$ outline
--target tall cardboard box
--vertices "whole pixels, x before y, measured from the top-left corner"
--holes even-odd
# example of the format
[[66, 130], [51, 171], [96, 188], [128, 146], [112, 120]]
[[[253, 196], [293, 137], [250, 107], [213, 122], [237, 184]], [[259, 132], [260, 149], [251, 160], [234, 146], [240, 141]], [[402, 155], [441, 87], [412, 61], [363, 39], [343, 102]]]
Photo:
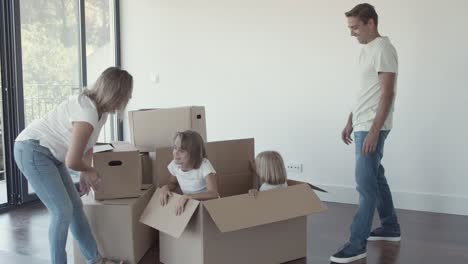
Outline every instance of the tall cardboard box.
[[[94, 236], [97, 242], [100, 253], [106, 257], [124, 260], [126, 264], [137, 264], [138, 262], [155, 242], [155, 230], [139, 222], [140, 216], [154, 192], [155, 188], [151, 184], [148, 190], [140, 190], [140, 196], [137, 198], [97, 201], [88, 196], [82, 197], [85, 213], [89, 221]], [[86, 264], [80, 251], [76, 240], [74, 240], [74, 264]]]
[[[183, 214], [177, 217], [174, 212], [179, 195], [174, 193], [167, 206], [162, 207], [159, 202], [159, 188], [155, 193], [142, 215], [140, 221], [159, 230], [160, 248], [160, 261], [166, 264], [208, 264], [221, 263], [225, 264], [252, 263], [261, 264], [282, 263], [306, 257], [307, 245], [307, 225], [306, 216], [326, 209], [325, 205], [318, 198], [310, 185], [304, 183], [289, 181], [289, 188], [260, 192], [256, 199], [246, 194], [251, 187], [253, 179], [249, 167], [249, 160], [254, 159], [254, 139], [245, 139], [207, 143], [208, 158], [217, 172], [220, 195], [224, 198], [201, 202], [193, 200], [189, 201]], [[166, 184], [169, 173], [164, 168], [171, 159], [170, 148], [156, 150], [156, 164], [160, 179], [160, 185]]]
[[191, 106], [189, 107], [184, 107], [161, 109], [150, 109], [129, 111], [129, 117], [131, 141], [141, 152], [154, 152], [156, 148], [165, 147], [173, 146], [173, 137], [177, 131], [190, 130], [194, 130], [198, 132], [206, 142], [206, 127], [205, 108], [201, 106]]
[[120, 198], [138, 197], [140, 193], [142, 178], [142, 165], [140, 156], [138, 150], [128, 142], [114, 142], [109, 145], [102, 145], [94, 147], [93, 161], [93, 165], [96, 169], [102, 178], [101, 187], [99, 190], [94, 192], [95, 199], [100, 200]]
[[[153, 184], [153, 178], [154, 173], [153, 169], [154, 167], [153, 163], [155, 159], [155, 152], [144, 152], [140, 154], [142, 170], [142, 184]], [[154, 184], [157, 184], [157, 179], [155, 182], [154, 180]]]

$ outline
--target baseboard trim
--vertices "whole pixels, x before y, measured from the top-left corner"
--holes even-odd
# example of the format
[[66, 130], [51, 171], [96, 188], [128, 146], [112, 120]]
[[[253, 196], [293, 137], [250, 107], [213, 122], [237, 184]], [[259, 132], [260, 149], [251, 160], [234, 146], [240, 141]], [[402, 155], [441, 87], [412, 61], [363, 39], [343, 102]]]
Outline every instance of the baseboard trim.
[[[408, 192], [406, 191], [392, 190], [392, 194], [395, 207], [399, 209], [404, 209], [440, 213], [452, 214], [468, 216], [468, 196], [448, 195], [429, 193]], [[350, 186], [326, 184], [317, 184], [317, 186], [328, 191], [328, 193], [323, 193], [317, 192], [318, 196], [324, 201], [354, 204], [358, 204], [358, 194], [354, 186]]]

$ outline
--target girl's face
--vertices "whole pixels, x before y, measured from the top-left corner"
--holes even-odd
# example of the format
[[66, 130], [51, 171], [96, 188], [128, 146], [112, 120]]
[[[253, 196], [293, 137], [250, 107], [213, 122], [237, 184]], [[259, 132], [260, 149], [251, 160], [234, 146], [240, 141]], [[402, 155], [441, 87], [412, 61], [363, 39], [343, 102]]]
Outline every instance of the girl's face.
[[174, 143], [173, 153], [173, 157], [176, 164], [182, 166], [183, 168], [187, 168], [190, 164], [190, 160], [189, 153], [185, 150], [181, 148], [181, 141], [179, 137], [177, 137]]

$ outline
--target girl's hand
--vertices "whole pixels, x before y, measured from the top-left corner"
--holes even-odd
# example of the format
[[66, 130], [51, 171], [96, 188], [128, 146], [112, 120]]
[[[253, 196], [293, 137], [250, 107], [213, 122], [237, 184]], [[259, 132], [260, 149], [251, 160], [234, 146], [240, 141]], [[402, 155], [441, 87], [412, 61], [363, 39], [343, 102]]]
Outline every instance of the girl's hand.
[[169, 189], [167, 185], [164, 185], [161, 189], [160, 197], [160, 202], [162, 206], [163, 206], [167, 205], [169, 198], [172, 197], [172, 193]]
[[190, 198], [188, 196], [184, 195], [182, 196], [181, 196], [176, 207], [176, 215], [180, 215], [184, 212], [185, 206], [187, 202]]
[[256, 171], [256, 167], [255, 160], [249, 160], [249, 167], [250, 171], [253, 175], [257, 175]]
[[250, 189], [248, 192], [249, 196], [250, 196], [254, 198], [256, 198], [258, 194], [258, 190], [256, 189]]

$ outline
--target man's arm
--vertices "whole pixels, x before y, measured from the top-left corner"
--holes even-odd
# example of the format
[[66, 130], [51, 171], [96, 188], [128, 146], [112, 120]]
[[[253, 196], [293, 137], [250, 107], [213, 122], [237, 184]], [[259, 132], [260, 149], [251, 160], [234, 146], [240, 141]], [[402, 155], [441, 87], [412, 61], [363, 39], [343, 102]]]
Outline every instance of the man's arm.
[[381, 89], [381, 95], [376, 115], [369, 132], [364, 142], [362, 151], [365, 155], [370, 154], [374, 152], [377, 146], [380, 131], [384, 124], [387, 118], [391, 108], [395, 94], [395, 90], [394, 88], [395, 84], [396, 74], [391, 72], [379, 72], [378, 76]]
[[370, 132], [374, 132], [376, 133], [380, 131], [384, 124], [387, 118], [391, 108], [395, 94], [394, 88], [395, 84], [395, 80], [396, 74], [389, 72], [380, 72], [378, 75], [382, 93], [379, 101], [378, 110], [375, 118], [371, 127]]

